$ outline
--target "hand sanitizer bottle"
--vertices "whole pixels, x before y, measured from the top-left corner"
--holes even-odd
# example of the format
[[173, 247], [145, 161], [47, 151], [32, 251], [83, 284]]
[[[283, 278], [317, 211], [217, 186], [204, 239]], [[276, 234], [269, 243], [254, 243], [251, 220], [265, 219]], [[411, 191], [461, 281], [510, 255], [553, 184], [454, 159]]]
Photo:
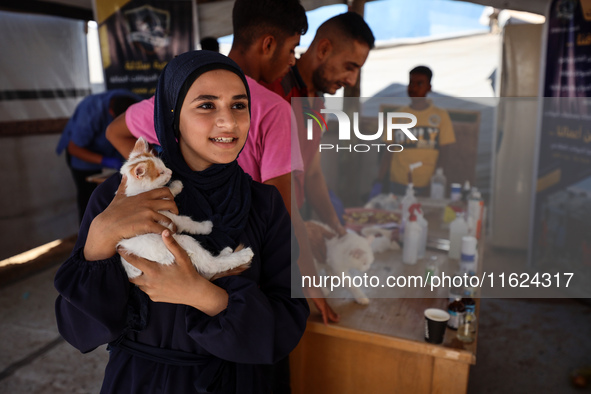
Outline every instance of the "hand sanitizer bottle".
[[402, 256], [403, 258], [403, 263], [410, 265], [416, 264], [418, 257], [418, 253], [421, 234], [421, 228], [417, 220], [417, 216], [415, 212], [420, 206], [419, 204], [414, 204], [409, 209], [409, 216], [404, 235], [403, 250]]
[[406, 225], [409, 215], [409, 210], [412, 205], [417, 203], [417, 200], [415, 196], [414, 191], [413, 184], [409, 183], [407, 187], [405, 196], [402, 199], [401, 204], [402, 216], [400, 225], [399, 230], [399, 240], [402, 241], [404, 240], [404, 233]]

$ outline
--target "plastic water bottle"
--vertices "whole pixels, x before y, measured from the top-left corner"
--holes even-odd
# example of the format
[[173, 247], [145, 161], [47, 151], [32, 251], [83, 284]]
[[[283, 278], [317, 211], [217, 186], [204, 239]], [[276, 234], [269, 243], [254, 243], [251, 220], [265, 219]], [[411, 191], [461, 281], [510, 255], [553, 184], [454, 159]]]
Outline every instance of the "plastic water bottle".
[[464, 217], [464, 213], [458, 212], [455, 219], [450, 225], [449, 237], [450, 243], [449, 251], [448, 255], [450, 259], [459, 259], [461, 255], [462, 237], [468, 235], [468, 225]]
[[417, 221], [421, 228], [421, 233], [418, 252], [418, 259], [423, 259], [425, 256], [427, 244], [428, 234], [428, 221], [424, 217], [422, 210], [419, 208], [416, 213], [417, 215]]
[[460, 263], [460, 273], [463, 274], [474, 275], [477, 271], [477, 239], [472, 236], [463, 236], [462, 241]]
[[443, 199], [445, 195], [446, 183], [446, 178], [441, 167], [437, 168], [435, 174], [431, 178], [431, 182], [430, 197], [433, 199]]

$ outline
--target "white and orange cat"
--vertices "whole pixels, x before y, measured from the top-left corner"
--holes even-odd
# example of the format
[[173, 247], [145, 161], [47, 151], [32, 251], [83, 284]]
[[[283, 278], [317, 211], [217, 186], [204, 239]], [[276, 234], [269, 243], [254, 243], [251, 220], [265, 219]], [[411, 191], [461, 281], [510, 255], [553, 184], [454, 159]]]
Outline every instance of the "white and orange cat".
[[[230, 247], [224, 248], [218, 256], [214, 256], [204, 248], [191, 236], [185, 234], [209, 234], [212, 229], [212, 221], [197, 222], [186, 216], [173, 214], [167, 211], [160, 211], [160, 213], [170, 218], [177, 228], [177, 233], [172, 235], [180, 246], [185, 249], [198, 272], [207, 279], [237, 274], [248, 268], [254, 254], [250, 248], [244, 248], [240, 245], [234, 252]], [[120, 169], [121, 174], [127, 176], [125, 195], [130, 196], [165, 186], [171, 178], [172, 171], [165, 166], [163, 161], [150, 152], [148, 143], [141, 136], [137, 141], [129, 158]], [[164, 265], [170, 265], [174, 263], [174, 256], [166, 247], [160, 234], [143, 234], [118, 242], [120, 246], [130, 253]], [[141, 275], [142, 271], [125, 261], [122, 256], [121, 261], [129, 278], [134, 278]], [[172, 181], [169, 188], [174, 197], [181, 192], [183, 187], [181, 181]]]
[[[363, 237], [352, 231], [348, 231], [346, 235], [339, 237], [335, 231], [328, 226], [317, 221], [311, 220], [305, 222], [306, 229], [309, 237], [312, 253], [316, 264], [317, 272], [329, 271], [334, 275], [342, 276], [340, 275], [353, 276], [353, 271], [366, 272], [370, 267], [374, 260], [374, 256], [371, 244], [374, 239], [373, 235]], [[354, 297], [356, 302], [363, 305], [369, 304], [369, 299], [360, 287], [350, 286], [346, 282], [345, 285]], [[322, 289], [326, 297], [330, 293], [326, 287]]]

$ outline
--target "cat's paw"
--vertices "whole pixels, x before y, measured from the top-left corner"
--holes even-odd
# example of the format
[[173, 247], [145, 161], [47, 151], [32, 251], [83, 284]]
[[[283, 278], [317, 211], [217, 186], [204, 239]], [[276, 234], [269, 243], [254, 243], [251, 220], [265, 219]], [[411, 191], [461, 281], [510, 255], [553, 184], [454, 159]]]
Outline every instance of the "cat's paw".
[[142, 275], [142, 271], [137, 268], [126, 261], [122, 256], [121, 258], [121, 262], [125, 270], [128, 277], [128, 278], [132, 279], [138, 277]]
[[178, 195], [183, 189], [183, 185], [181, 181], [180, 180], [176, 180], [172, 182], [171, 182], [169, 186], [169, 188], [171, 192], [173, 195], [174, 196]]
[[254, 253], [251, 248], [246, 248], [241, 250], [234, 252], [237, 256], [239, 256], [241, 260], [244, 264], [249, 263], [252, 259], [254, 255]]
[[210, 234], [213, 228], [213, 223], [210, 221], [204, 221], [199, 223], [201, 223], [201, 234]]
[[233, 253], [233, 251], [231, 247], [226, 247], [220, 251], [219, 256], [227, 256]]
[[367, 297], [358, 297], [354, 299], [358, 304], [363, 305], [368, 305], [370, 301], [369, 300]]

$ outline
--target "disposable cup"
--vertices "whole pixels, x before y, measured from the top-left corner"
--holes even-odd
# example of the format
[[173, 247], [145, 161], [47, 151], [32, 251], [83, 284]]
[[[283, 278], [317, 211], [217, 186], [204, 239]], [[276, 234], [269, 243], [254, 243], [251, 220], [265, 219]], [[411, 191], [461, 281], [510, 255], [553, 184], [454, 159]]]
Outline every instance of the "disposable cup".
[[450, 315], [445, 311], [441, 309], [435, 308], [430, 308], [425, 310], [424, 314], [425, 318], [425, 340], [430, 343], [441, 344], [443, 340], [448, 320], [450, 319]]

